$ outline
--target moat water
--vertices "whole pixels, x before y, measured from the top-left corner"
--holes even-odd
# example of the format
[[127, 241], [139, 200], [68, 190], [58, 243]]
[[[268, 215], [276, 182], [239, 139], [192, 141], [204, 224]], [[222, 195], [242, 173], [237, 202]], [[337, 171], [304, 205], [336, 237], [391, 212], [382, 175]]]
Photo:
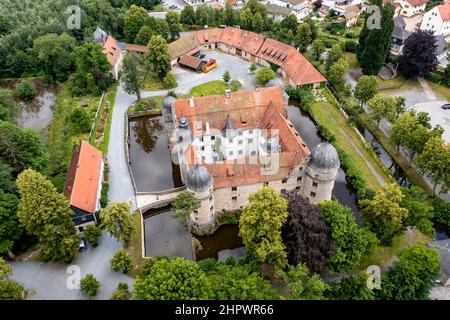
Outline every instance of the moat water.
[[[182, 185], [179, 167], [172, 163], [168, 146], [168, 138], [163, 129], [161, 117], [142, 117], [129, 122], [130, 146], [130, 157], [132, 170], [138, 192], [157, 191], [178, 187]], [[242, 247], [242, 240], [238, 235], [239, 230], [237, 225], [226, 225], [219, 228], [213, 235], [206, 237], [198, 237], [203, 249], [195, 255], [197, 260], [213, 257], [217, 258], [223, 250], [234, 249]], [[294, 105], [287, 108], [289, 118], [310, 150], [323, 141], [317, 131], [316, 126], [312, 118]], [[344, 170], [340, 169], [338, 173], [332, 195], [341, 203], [350, 207], [358, 224], [362, 223], [361, 213], [356, 204], [356, 192], [346, 183]], [[402, 170], [367, 130], [361, 131], [366, 139], [371, 143], [383, 162], [392, 172], [401, 185], [410, 185]], [[180, 236], [181, 228], [168, 228], [167, 239], [186, 239], [180, 245], [186, 247], [187, 237]], [[436, 238], [441, 239], [449, 238], [448, 230], [443, 226], [436, 226]], [[146, 231], [150, 229], [152, 212], [147, 212], [145, 220], [145, 237], [151, 237]], [[173, 224], [167, 220], [173, 219], [169, 213], [170, 207], [159, 220], [158, 224]], [[173, 238], [169, 232], [174, 232]]]

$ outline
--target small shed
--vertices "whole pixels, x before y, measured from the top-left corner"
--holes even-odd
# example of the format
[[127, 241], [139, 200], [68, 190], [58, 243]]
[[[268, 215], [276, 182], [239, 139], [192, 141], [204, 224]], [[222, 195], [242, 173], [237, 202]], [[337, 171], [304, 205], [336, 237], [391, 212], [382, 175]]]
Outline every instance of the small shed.
[[191, 55], [185, 55], [181, 56], [178, 62], [180, 65], [182, 67], [193, 70], [197, 72], [201, 72], [202, 68], [206, 63], [206, 61], [202, 60]]

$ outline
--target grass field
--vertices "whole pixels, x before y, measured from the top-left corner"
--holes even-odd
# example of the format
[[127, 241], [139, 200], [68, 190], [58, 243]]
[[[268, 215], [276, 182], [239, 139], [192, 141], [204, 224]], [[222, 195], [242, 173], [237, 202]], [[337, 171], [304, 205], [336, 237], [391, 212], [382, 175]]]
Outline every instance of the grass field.
[[381, 270], [384, 271], [395, 261], [399, 252], [410, 246], [411, 246], [417, 243], [426, 243], [434, 240], [433, 239], [425, 235], [418, 230], [414, 228], [415, 229], [410, 229], [401, 234], [394, 237], [392, 243], [391, 247], [382, 246], [378, 246], [375, 251], [371, 256], [365, 258], [361, 261], [360, 268], [361, 270], [365, 270], [368, 266], [372, 265], [376, 265], [380, 266]]
[[432, 81], [427, 81], [432, 90], [436, 93], [440, 95], [445, 99], [448, 101], [450, 101], [450, 88], [436, 83], [430, 82]]
[[227, 87], [224, 81], [220, 80], [215, 80], [213, 81], [207, 82], [197, 86], [191, 88], [190, 92], [190, 96], [197, 97], [212, 95], [224, 94]]
[[[380, 184], [374, 173], [370, 170], [364, 158], [371, 164], [377, 173], [385, 182], [390, 182], [389, 177], [367, 150], [363, 142], [352, 128], [346, 119], [336, 106], [330, 103], [331, 97], [328, 96], [328, 101], [314, 103], [311, 107], [311, 112], [316, 120], [327, 128], [336, 137], [336, 141], [352, 158], [363, 173], [369, 186], [375, 189], [379, 188]], [[355, 150], [355, 146], [364, 157]]]
[[155, 75], [152, 75], [148, 77], [148, 79], [144, 82], [143, 89], [145, 91], [155, 91], [162, 90], [166, 89], [163, 82]]
[[128, 254], [132, 260], [133, 266], [131, 270], [128, 274], [132, 277], [135, 277], [143, 262], [142, 253], [142, 234], [141, 225], [142, 217], [141, 212], [137, 211], [132, 214], [133, 226], [135, 231], [130, 242], [130, 244], [125, 250]]

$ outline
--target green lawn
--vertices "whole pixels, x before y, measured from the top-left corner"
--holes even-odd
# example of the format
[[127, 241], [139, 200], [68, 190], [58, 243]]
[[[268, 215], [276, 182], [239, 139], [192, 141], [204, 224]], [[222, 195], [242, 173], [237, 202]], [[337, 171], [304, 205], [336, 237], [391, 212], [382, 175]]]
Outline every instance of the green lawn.
[[348, 52], [344, 52], [344, 57], [347, 62], [349, 65], [349, 69], [355, 69], [359, 68], [359, 65], [356, 56], [356, 54]]
[[432, 81], [427, 81], [430, 86], [434, 92], [440, 95], [448, 101], [450, 101], [450, 88], [436, 83], [430, 82]]
[[210, 81], [194, 87], [190, 89], [190, 96], [197, 97], [212, 95], [224, 94], [227, 87], [224, 81], [220, 80], [216, 80], [214, 81]]
[[130, 114], [139, 114], [144, 113], [149, 110], [152, 109], [159, 109], [162, 107], [162, 103], [165, 96], [153, 96], [155, 97], [150, 97], [141, 99], [140, 101], [133, 105], [129, 107], [127, 112]]
[[107, 92], [105, 101], [103, 103], [103, 108], [106, 104], [106, 100], [107, 101], [109, 101], [110, 105], [109, 113], [105, 131], [104, 136], [102, 142], [98, 147], [102, 152], [106, 154], [108, 150], [109, 140], [110, 136], [110, 132], [112, 117], [113, 112], [114, 108], [116, 95], [117, 91], [118, 83], [112, 86]]
[[399, 252], [410, 246], [411, 246], [417, 243], [427, 243], [434, 240], [432, 238], [428, 237], [422, 233], [418, 230], [414, 228], [406, 231], [400, 235], [394, 236], [391, 247], [382, 246], [378, 246], [375, 251], [371, 256], [365, 258], [361, 261], [359, 269], [364, 270], [371, 265], [378, 265], [383, 271], [387, 269], [396, 259]]
[[[314, 103], [311, 107], [311, 113], [318, 122], [326, 127], [336, 137], [336, 141], [352, 158], [363, 173], [369, 186], [375, 189], [379, 188], [380, 184], [375, 176], [369, 168], [363, 158], [359, 155], [353, 146], [354, 144], [364, 156], [372, 165], [376, 171], [387, 183], [391, 180], [379, 163], [373, 157], [371, 153], [366, 149], [364, 144], [349, 124], [348, 121], [338, 109], [337, 107], [330, 102], [331, 97], [328, 95], [328, 101]], [[351, 139], [351, 144], [347, 137]], [[339, 129], [341, 129], [346, 133], [345, 134]]]
[[142, 253], [142, 232], [141, 225], [142, 221], [142, 217], [141, 212], [137, 211], [132, 214], [134, 231], [135, 231], [128, 247], [124, 248], [129, 255], [133, 263], [133, 268], [129, 271], [128, 276], [135, 277], [143, 262]]
[[148, 79], [144, 82], [143, 89], [145, 91], [155, 91], [162, 90], [166, 89], [161, 79], [155, 75], [152, 75], [148, 77]]

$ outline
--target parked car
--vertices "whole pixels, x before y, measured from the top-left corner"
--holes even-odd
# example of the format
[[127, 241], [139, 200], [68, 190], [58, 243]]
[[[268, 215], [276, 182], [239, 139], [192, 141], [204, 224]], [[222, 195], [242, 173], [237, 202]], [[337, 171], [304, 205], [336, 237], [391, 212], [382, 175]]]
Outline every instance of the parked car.
[[442, 109], [447, 110], [445, 109], [450, 109], [450, 104], [444, 104], [443, 106], [442, 104]]
[[79, 251], [81, 252], [85, 250], [86, 250], [87, 246], [86, 240], [85, 238], [81, 238], [80, 240]]

